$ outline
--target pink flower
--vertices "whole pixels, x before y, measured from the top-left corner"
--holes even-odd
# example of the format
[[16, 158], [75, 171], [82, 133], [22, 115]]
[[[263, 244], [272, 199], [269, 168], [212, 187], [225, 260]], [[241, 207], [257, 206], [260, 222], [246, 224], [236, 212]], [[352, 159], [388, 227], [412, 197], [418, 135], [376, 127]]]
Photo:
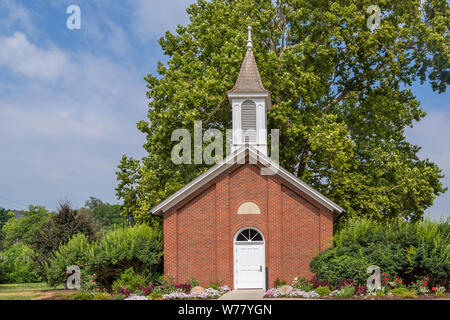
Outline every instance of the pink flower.
[[436, 291], [438, 289], [436, 287], [432, 287], [432, 291]]

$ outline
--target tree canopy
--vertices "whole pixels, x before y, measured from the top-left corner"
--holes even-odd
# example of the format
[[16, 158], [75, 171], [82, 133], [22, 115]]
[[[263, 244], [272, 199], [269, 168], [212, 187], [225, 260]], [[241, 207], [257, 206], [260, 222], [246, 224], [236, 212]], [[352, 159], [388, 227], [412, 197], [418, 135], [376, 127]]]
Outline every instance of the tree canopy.
[[36, 231], [41, 229], [43, 225], [51, 215], [52, 213], [48, 211], [44, 206], [38, 206], [30, 205], [27, 210], [22, 211], [23, 217], [15, 218], [14, 215], [4, 224], [2, 230], [4, 237], [3, 242], [2, 240], [3, 247], [7, 248], [17, 243], [23, 243], [27, 245], [30, 245], [35, 232]]
[[136, 217], [145, 217], [149, 209], [206, 170], [208, 165], [174, 165], [171, 160], [171, 151], [176, 142], [171, 142], [171, 132], [178, 128], [188, 129], [192, 134], [195, 121], [203, 121], [203, 130], [231, 128], [231, 109], [226, 94], [236, 80], [246, 48], [247, 25], [253, 28], [253, 49], [264, 87], [271, 92], [273, 106], [268, 114], [268, 129], [280, 129], [280, 164], [346, 209], [348, 216], [369, 216], [380, 219], [389, 218], [420, 219], [424, 211], [444, 189], [441, 182], [443, 176], [438, 166], [427, 159], [420, 159], [417, 154], [420, 148], [405, 139], [405, 127], [411, 127], [426, 115], [410, 87], [417, 81], [432, 87], [436, 94], [445, 92], [449, 79], [449, 4], [444, 0], [377, 1], [382, 14], [379, 28], [370, 30], [366, 25], [372, 14], [366, 11], [373, 1], [365, 0], [328, 1], [322, 0], [214, 0], [208, 1], [200, 0], [187, 9], [190, 21], [187, 26], [178, 26], [175, 33], [167, 32], [159, 41], [164, 54], [168, 56], [167, 63], [158, 63], [157, 73], [146, 76], [149, 104], [148, 119], [140, 121], [136, 127], [148, 137], [144, 146], [148, 154], [140, 160], [124, 156], [119, 166], [117, 194]]

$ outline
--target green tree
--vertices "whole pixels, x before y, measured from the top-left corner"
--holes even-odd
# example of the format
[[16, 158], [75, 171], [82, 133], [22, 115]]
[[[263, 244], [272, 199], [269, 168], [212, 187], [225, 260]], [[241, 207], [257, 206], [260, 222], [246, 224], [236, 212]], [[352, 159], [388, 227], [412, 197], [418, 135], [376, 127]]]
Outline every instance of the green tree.
[[0, 208], [0, 250], [2, 250], [2, 245], [4, 237], [4, 234], [2, 229], [3, 227], [10, 218], [14, 217], [14, 214], [5, 209], [1, 207]]
[[90, 197], [88, 201], [85, 202], [85, 208], [81, 209], [86, 209], [89, 214], [103, 227], [110, 227], [114, 225], [121, 225], [126, 223], [128, 221], [123, 217], [121, 215], [121, 205], [113, 205], [103, 202], [99, 199], [94, 197]]
[[58, 249], [60, 245], [67, 243], [72, 236], [78, 233], [81, 233], [87, 236], [90, 241], [97, 238], [99, 227], [93, 218], [84, 212], [79, 212], [71, 208], [70, 204], [66, 202], [67, 203], [61, 203], [57, 214], [53, 215], [43, 226], [36, 231], [32, 239], [32, 247], [36, 254], [36, 260], [39, 266], [39, 273], [43, 275], [45, 263], [51, 258], [54, 251]]
[[41, 280], [35, 270], [36, 266], [34, 259], [34, 254], [33, 250], [23, 243], [17, 243], [8, 248], [3, 252], [0, 253], [0, 283], [24, 283], [37, 282]]
[[4, 225], [2, 229], [4, 236], [3, 243], [3, 247], [9, 247], [16, 243], [23, 243], [27, 245], [30, 245], [33, 236], [36, 230], [40, 230], [47, 219], [51, 216], [51, 212], [48, 211], [45, 207], [41, 206], [36, 206], [30, 205], [27, 211], [22, 211], [23, 217], [17, 218], [12, 218], [7, 221]]
[[206, 165], [174, 165], [171, 160], [171, 151], [176, 142], [170, 142], [173, 129], [186, 128], [193, 134], [194, 121], [202, 121], [204, 130], [213, 128], [222, 129], [231, 127], [230, 106], [225, 92], [233, 87], [246, 49], [247, 26], [253, 26], [253, 49], [265, 88], [271, 92], [273, 106], [268, 115], [269, 128], [280, 128], [280, 164], [344, 207], [348, 217], [356, 215], [372, 216], [379, 219], [398, 217], [415, 220], [422, 217], [424, 211], [444, 189], [441, 182], [441, 171], [436, 164], [418, 157], [419, 148], [405, 140], [405, 127], [411, 127], [426, 115], [410, 88], [414, 81], [428, 82], [437, 93], [445, 92], [449, 79], [449, 4], [446, 0], [377, 1], [382, 13], [381, 25], [375, 30], [369, 30], [367, 23], [371, 15], [366, 9], [375, 3], [371, 0], [326, 1], [322, 0], [214, 0], [208, 1], [200, 0], [188, 8], [190, 23], [186, 26], [179, 25], [175, 33], [168, 32], [159, 40], [163, 53], [169, 57], [167, 64], [158, 63], [157, 75], [149, 74], [146, 78], [149, 102], [148, 119], [138, 123], [137, 128], [148, 137], [144, 147], [148, 154], [141, 161], [124, 156], [119, 166], [117, 194], [137, 217], [145, 217], [149, 209], [206, 170]]

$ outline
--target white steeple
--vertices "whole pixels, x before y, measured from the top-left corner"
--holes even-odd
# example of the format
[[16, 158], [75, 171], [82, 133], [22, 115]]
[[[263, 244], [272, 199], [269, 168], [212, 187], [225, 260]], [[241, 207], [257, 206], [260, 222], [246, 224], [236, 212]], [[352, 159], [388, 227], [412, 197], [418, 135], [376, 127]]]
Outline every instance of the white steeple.
[[271, 106], [270, 93], [263, 87], [255, 59], [253, 53], [253, 44], [252, 39], [251, 28], [249, 25], [248, 30], [247, 51], [234, 87], [228, 91], [228, 97], [232, 106], [232, 115], [233, 139], [231, 149], [232, 152], [245, 145], [249, 145], [253, 147], [263, 154], [267, 156], [267, 121], [266, 112]]

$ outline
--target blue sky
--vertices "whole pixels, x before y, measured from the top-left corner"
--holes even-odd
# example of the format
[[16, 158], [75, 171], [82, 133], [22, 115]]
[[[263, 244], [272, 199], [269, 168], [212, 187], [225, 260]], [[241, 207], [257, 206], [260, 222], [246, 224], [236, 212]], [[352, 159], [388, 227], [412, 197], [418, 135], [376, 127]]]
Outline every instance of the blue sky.
[[[115, 171], [123, 153], [138, 158], [143, 156], [144, 137], [136, 128], [136, 122], [145, 118], [147, 110], [146, 88], [143, 78], [147, 73], [155, 73], [157, 60], [166, 61], [157, 42], [166, 30], [175, 30], [177, 24], [185, 25], [188, 21], [185, 9], [194, 0], [97, 0], [36, 0], [30, 1], [0, 0], [0, 206], [24, 210], [29, 204], [44, 205], [53, 210], [59, 201], [67, 199], [76, 207], [82, 206], [91, 195], [111, 203], [117, 203], [114, 189], [116, 185]], [[420, 156], [437, 162], [447, 176], [444, 180], [446, 186], [450, 185], [450, 127], [449, 94], [435, 94], [427, 84], [412, 87], [428, 116], [413, 128], [407, 130], [407, 139], [421, 146]], [[437, 199], [434, 206], [428, 210], [432, 217], [450, 216], [450, 191]], [[81, 30], [70, 30], [66, 28], [67, 7], [74, 4], [81, 8]]]

